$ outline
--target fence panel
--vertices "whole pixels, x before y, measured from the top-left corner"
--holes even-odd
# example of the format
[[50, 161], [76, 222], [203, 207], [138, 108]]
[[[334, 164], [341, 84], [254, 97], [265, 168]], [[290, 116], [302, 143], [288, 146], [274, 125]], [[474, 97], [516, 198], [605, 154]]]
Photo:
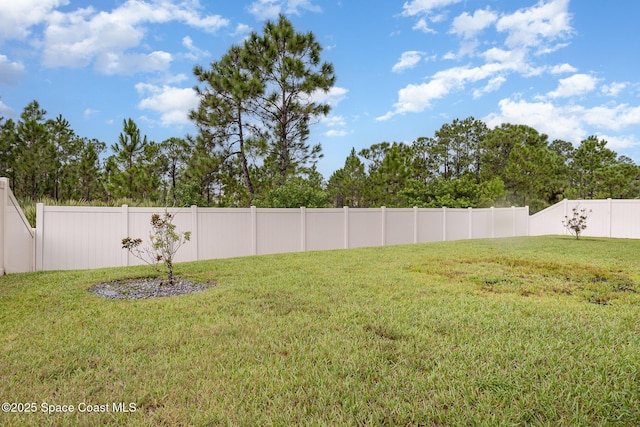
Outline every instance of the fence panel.
[[514, 231], [515, 227], [514, 220], [514, 213], [512, 209], [494, 209], [494, 231], [493, 235], [497, 238], [510, 237], [517, 235]]
[[418, 242], [422, 243], [440, 241], [444, 240], [444, 235], [443, 231], [445, 214], [444, 214], [445, 210], [434, 208], [424, 208], [418, 210]]
[[385, 228], [384, 245], [390, 245], [407, 244], [414, 243], [415, 234], [414, 229], [415, 212], [414, 209], [385, 209]]
[[632, 238], [636, 239], [640, 238], [640, 202], [635, 200], [616, 200], [612, 202], [612, 206], [610, 222], [611, 237], [619, 237]]
[[567, 233], [562, 224], [565, 214], [566, 216], [567, 201], [565, 200], [533, 215], [529, 219], [529, 232], [531, 236], [548, 235], [562, 235]]
[[257, 255], [288, 252], [296, 252], [302, 250], [302, 222], [300, 209], [257, 209]]
[[[255, 254], [254, 239], [251, 210], [247, 208], [197, 208], [197, 234], [193, 234], [197, 241], [197, 255], [193, 259], [213, 259], [246, 256]], [[188, 230], [196, 233], [193, 229]]]
[[35, 233], [18, 204], [10, 188], [8, 178], [0, 178], [0, 275], [14, 273], [35, 271]]
[[529, 217], [529, 234], [533, 236], [548, 234], [554, 234], [565, 235], [569, 233], [562, 223], [566, 216], [572, 217], [572, 210], [576, 208], [591, 211], [587, 220], [587, 228], [582, 232], [582, 236], [620, 238], [640, 238], [640, 200], [617, 200], [608, 199], [604, 200], [565, 200]]
[[481, 209], [473, 209], [471, 215], [472, 213], [471, 224], [472, 229], [471, 232], [471, 238], [477, 239], [478, 238], [489, 238], [493, 237], [493, 209], [489, 208], [485, 208]]
[[348, 248], [379, 246], [383, 245], [382, 226], [382, 209], [353, 208], [348, 210]]
[[47, 270], [61, 269], [62, 270], [95, 268], [121, 265], [122, 253], [121, 244], [122, 218], [122, 208], [47, 206], [41, 222], [37, 226], [38, 252], [38, 269]]
[[469, 231], [469, 209], [452, 209], [446, 208], [446, 240], [461, 240], [470, 238]]
[[306, 246], [305, 250], [325, 250], [346, 248], [345, 235], [346, 230], [345, 219], [345, 209], [306, 209]]

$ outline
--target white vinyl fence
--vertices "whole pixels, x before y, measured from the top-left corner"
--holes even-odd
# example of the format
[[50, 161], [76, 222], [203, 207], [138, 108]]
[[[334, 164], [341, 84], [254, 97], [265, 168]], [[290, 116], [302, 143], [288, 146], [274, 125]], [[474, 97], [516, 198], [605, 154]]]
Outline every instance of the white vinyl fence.
[[28, 272], [34, 270], [35, 230], [31, 228], [15, 198], [10, 188], [8, 178], [0, 178], [0, 276], [11, 273]]
[[587, 227], [582, 234], [584, 236], [618, 238], [640, 238], [640, 200], [619, 200], [608, 199], [604, 200], [565, 200], [531, 216], [529, 222], [530, 227], [529, 232], [531, 236], [555, 234], [569, 234], [562, 224], [562, 220], [567, 216], [571, 218], [573, 214], [572, 210], [576, 207], [580, 210], [585, 208], [587, 212], [591, 211], [587, 220]]
[[[382, 208], [368, 209], [351, 208], [327, 209], [197, 208], [168, 209], [175, 215], [174, 223], [179, 231], [190, 231], [192, 238], [177, 253], [176, 262], [289, 252], [337, 249], [468, 239], [555, 234], [569, 234], [561, 223], [565, 216], [571, 216], [573, 207], [585, 208], [591, 212], [584, 235], [597, 237], [640, 238], [640, 200], [566, 200], [529, 217], [528, 208], [440, 209], [413, 208], [401, 209]], [[147, 245], [152, 213], [163, 213], [163, 208], [97, 207], [69, 207], [37, 205], [36, 229], [31, 228], [10, 189], [8, 179], [0, 177], [0, 274], [33, 271], [83, 269], [141, 264], [139, 260], [120, 247], [123, 237], [141, 238]]]
[[[419, 208], [397, 209], [384, 208], [368, 209], [351, 208], [323, 209], [201, 208], [168, 209], [175, 214], [174, 223], [179, 231], [192, 231], [191, 239], [177, 253], [176, 262], [289, 252], [350, 248], [478, 238], [524, 236], [528, 234], [528, 208], [447, 209], [427, 209]], [[121, 249], [121, 239], [125, 237], [140, 238], [147, 244], [150, 227], [150, 218], [153, 213], [163, 213], [163, 208], [133, 208], [125, 205], [119, 208], [46, 206], [37, 204], [36, 270], [83, 269], [140, 264], [142, 262]]]

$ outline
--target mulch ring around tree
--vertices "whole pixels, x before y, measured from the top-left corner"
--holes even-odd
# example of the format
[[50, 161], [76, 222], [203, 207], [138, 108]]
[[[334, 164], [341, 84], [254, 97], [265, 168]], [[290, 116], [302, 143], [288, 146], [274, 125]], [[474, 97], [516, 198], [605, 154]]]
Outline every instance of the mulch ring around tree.
[[153, 298], [160, 297], [169, 297], [199, 292], [211, 288], [218, 283], [214, 280], [210, 280], [205, 283], [194, 282], [175, 276], [173, 284], [169, 284], [165, 277], [144, 277], [138, 278], [118, 280], [97, 284], [88, 289], [88, 291], [102, 297], [109, 299], [125, 299], [132, 300]]

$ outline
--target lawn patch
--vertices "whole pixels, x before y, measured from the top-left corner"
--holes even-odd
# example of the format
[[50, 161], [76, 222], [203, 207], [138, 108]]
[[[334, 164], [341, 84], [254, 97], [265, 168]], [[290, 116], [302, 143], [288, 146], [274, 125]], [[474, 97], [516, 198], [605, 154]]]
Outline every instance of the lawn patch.
[[[0, 413], [0, 424], [11, 426], [62, 425], [351, 425], [640, 425], [640, 310], [638, 286], [640, 275], [640, 241], [549, 237], [496, 239], [250, 257], [176, 264], [178, 276], [197, 283], [217, 280], [216, 287], [178, 297], [135, 300], [106, 300], [86, 291], [91, 285], [144, 276], [147, 266], [96, 270], [21, 274], [0, 277], [0, 395], [5, 402], [36, 402], [38, 413]], [[111, 405], [109, 412], [40, 413], [41, 405]], [[122, 412], [130, 403], [136, 412]]]

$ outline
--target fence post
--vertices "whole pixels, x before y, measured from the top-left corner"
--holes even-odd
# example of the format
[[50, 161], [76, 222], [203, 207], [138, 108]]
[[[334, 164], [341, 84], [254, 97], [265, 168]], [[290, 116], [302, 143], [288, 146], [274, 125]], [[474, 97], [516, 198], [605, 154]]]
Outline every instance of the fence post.
[[348, 249], [349, 247], [349, 209], [348, 205], [343, 207], [344, 217], [344, 246], [343, 244], [344, 249]]
[[443, 241], [446, 241], [447, 239], [447, 234], [446, 230], [447, 226], [447, 207], [445, 206], [442, 207], [443, 219], [442, 225], [443, 231]]
[[608, 222], [608, 237], [611, 238], [612, 236], [612, 211], [613, 207], [612, 200], [611, 198], [607, 198], [607, 202]]
[[[564, 214], [563, 219], [567, 218], [569, 213], [569, 207], [568, 209], [569, 204], [569, 200], [568, 199], [564, 199]], [[565, 227], [563, 227], [563, 234], [566, 235], [568, 234], [568, 229]]]
[[251, 222], [251, 255], [257, 255], [257, 210], [255, 206], [250, 206]]
[[306, 251], [306, 207], [300, 207], [301, 223], [301, 251]]
[[473, 213], [473, 209], [472, 207], [468, 207], [468, 238], [471, 239], [473, 238], [473, 219], [472, 217]]
[[515, 206], [511, 206], [512, 214], [512, 237], [516, 237], [516, 210]]
[[192, 249], [193, 256], [193, 260], [197, 261], [199, 260], [198, 235], [198, 209], [197, 205], [191, 205], [191, 242], [193, 246], [193, 251]]
[[381, 205], [381, 246], [385, 246], [386, 244], [386, 207]]
[[35, 256], [35, 271], [42, 271], [44, 267], [44, 203], [36, 203], [36, 230], [35, 237], [36, 241]]
[[8, 185], [8, 178], [0, 178], [0, 276], [3, 276], [5, 273], [5, 266], [6, 262], [5, 258], [6, 246], [7, 246], [5, 241], [6, 237], [6, 220], [5, 216], [7, 211]]
[[413, 244], [417, 244], [419, 240], [419, 232], [418, 225], [419, 227], [418, 216], [418, 207], [414, 205], [413, 210], [413, 229], [414, 233], [413, 234]]
[[[121, 232], [120, 236], [129, 237], [129, 226], [128, 228], [129, 218], [128, 205], [123, 204], [121, 208]], [[124, 249], [121, 253], [121, 266], [129, 266], [129, 251], [124, 251]]]
[[491, 238], [495, 238], [495, 207], [492, 206], [490, 209], [491, 209]]

